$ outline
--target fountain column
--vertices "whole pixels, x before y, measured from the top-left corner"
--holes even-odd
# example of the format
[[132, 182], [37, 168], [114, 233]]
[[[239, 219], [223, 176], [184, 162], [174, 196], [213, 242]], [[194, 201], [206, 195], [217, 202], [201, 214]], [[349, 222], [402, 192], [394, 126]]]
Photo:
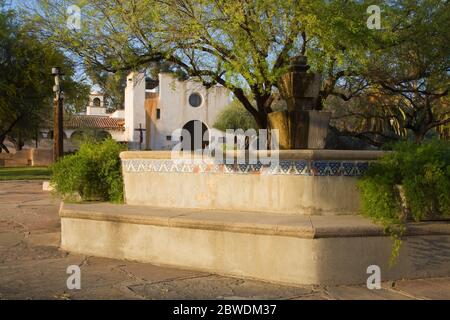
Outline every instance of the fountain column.
[[278, 129], [278, 139], [280, 149], [324, 149], [331, 113], [315, 109], [318, 104], [317, 101], [322, 80], [320, 74], [316, 73], [308, 72], [307, 58], [304, 56], [297, 56], [291, 59], [291, 63], [287, 73], [282, 76], [279, 82], [279, 86], [280, 94], [287, 104], [287, 110], [270, 113], [268, 119], [270, 129]]

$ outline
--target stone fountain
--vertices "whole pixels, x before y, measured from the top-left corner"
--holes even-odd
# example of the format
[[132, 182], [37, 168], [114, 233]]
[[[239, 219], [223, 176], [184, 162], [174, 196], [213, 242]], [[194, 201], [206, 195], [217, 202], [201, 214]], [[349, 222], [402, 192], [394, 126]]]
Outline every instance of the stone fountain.
[[319, 110], [316, 110], [318, 104], [319, 92], [321, 85], [321, 75], [317, 73], [308, 72], [307, 58], [304, 56], [297, 56], [291, 59], [291, 64], [287, 72], [282, 76], [278, 86], [282, 97], [287, 102], [287, 110], [275, 112], [269, 114], [269, 125], [271, 129], [278, 129], [279, 134], [278, 138], [280, 149], [324, 149], [331, 113]]

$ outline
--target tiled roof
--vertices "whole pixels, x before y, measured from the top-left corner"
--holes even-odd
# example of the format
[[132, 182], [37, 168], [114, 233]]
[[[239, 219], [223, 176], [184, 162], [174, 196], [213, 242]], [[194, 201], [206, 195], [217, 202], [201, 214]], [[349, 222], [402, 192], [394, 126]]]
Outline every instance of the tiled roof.
[[107, 116], [83, 115], [72, 115], [64, 118], [64, 128], [70, 129], [79, 128], [97, 128], [115, 130], [124, 130], [124, 119], [120, 118], [111, 118]]

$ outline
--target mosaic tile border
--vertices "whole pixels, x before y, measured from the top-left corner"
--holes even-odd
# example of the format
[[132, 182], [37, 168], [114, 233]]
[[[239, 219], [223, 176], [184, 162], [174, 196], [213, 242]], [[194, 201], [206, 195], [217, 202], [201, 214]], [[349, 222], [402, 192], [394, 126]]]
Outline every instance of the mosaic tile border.
[[269, 165], [258, 162], [255, 164], [219, 164], [212, 162], [206, 162], [202, 160], [179, 160], [157, 159], [128, 159], [121, 161], [125, 172], [153, 172], [168, 173], [172, 172], [181, 173], [218, 173], [241, 174], [259, 174], [282, 175], [324, 176], [360, 176], [368, 169], [369, 161], [324, 160], [280, 160], [278, 163]]

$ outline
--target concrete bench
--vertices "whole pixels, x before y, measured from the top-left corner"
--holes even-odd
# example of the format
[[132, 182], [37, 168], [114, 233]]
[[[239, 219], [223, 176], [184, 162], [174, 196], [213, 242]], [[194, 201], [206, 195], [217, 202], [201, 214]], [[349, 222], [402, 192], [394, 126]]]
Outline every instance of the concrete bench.
[[378, 265], [382, 272], [382, 280], [450, 275], [450, 222], [411, 223], [408, 227], [407, 236], [402, 246], [397, 264], [390, 268], [388, 263], [391, 252], [392, 240], [383, 233], [383, 229], [363, 217], [351, 215], [331, 216], [303, 215], [290, 215], [219, 210], [181, 209], [159, 208], [146, 206], [118, 205], [103, 203], [63, 204], [60, 211], [62, 230], [62, 249], [85, 254], [188, 268], [227, 275], [258, 279], [273, 282], [295, 284], [341, 284], [364, 283], [368, 277], [367, 266]]

